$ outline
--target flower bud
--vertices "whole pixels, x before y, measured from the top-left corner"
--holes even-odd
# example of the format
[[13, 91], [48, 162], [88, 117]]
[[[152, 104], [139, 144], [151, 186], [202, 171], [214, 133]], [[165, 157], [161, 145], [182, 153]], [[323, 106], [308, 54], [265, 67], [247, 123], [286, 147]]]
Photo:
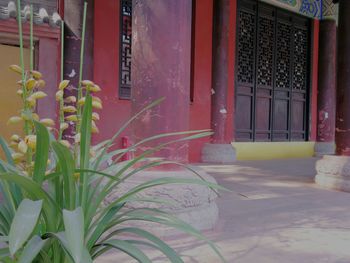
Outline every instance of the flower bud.
[[64, 102], [67, 103], [75, 103], [76, 101], [76, 97], [74, 96], [70, 96], [66, 98], [65, 98]]
[[37, 83], [35, 79], [33, 78], [29, 78], [26, 82], [25, 86], [27, 90], [31, 90], [35, 87]]
[[46, 84], [47, 83], [43, 80], [41, 79], [37, 81], [37, 84], [38, 88], [44, 88]]
[[32, 149], [34, 150], [36, 147], [36, 139], [37, 141], [36, 135], [29, 135], [27, 136], [26, 136], [24, 140], [26, 144], [27, 145]]
[[59, 90], [58, 92], [57, 90], [55, 97], [56, 97], [56, 101], [60, 101], [63, 97], [63, 90]]
[[39, 91], [34, 93], [29, 97], [31, 97], [35, 99], [41, 99], [47, 96], [47, 94], [41, 91]]
[[19, 74], [22, 74], [22, 68], [20, 66], [16, 65], [11, 65], [9, 68], [13, 71]]
[[25, 156], [21, 153], [19, 153], [15, 152], [17, 153], [12, 153], [11, 155], [14, 161], [17, 163], [20, 161], [21, 161], [21, 159]]
[[35, 107], [36, 105], [36, 99], [33, 97], [31, 96], [26, 99], [30, 107]]
[[64, 89], [69, 85], [70, 81], [68, 80], [64, 80], [60, 82], [59, 86], [59, 90], [63, 90]]
[[12, 118], [11, 116], [7, 123], [10, 124], [18, 123], [22, 121], [23, 119], [21, 117], [17, 116], [13, 116]]
[[96, 101], [102, 104], [102, 100], [98, 97], [96, 96], [92, 96], [92, 101]]
[[69, 127], [68, 123], [61, 123], [60, 126], [60, 130], [64, 130], [68, 128]]
[[19, 142], [18, 146], [18, 150], [24, 154], [27, 152], [28, 148], [27, 143], [26, 145], [25, 140], [24, 142], [23, 140]]
[[98, 127], [97, 127], [95, 122], [93, 120], [91, 123], [91, 132], [94, 133], [99, 133], [99, 131]]
[[73, 113], [77, 111], [77, 109], [73, 106], [64, 106], [63, 109], [63, 111], [69, 113]]
[[94, 84], [96, 85], [90, 86], [87, 88], [92, 92], [100, 92], [101, 90], [101, 89], [98, 85]]
[[66, 117], [66, 120], [69, 121], [77, 122], [78, 120], [77, 115], [70, 115]]
[[78, 104], [79, 105], [81, 106], [85, 104], [86, 97], [85, 99], [85, 97], [81, 97], [83, 98], [79, 99]]
[[40, 124], [41, 123], [46, 126], [54, 126], [55, 124], [53, 120], [49, 118], [44, 118], [40, 120]]
[[89, 87], [89, 86], [93, 86], [94, 84], [92, 81], [88, 80], [84, 80], [81, 82], [82, 86]]
[[13, 134], [10, 138], [11, 141], [15, 142], [19, 142], [20, 140], [20, 136], [16, 134]]
[[18, 89], [16, 93], [18, 94], [16, 95], [22, 96], [23, 94], [23, 90], [22, 89]]
[[92, 101], [92, 107], [98, 109], [102, 109], [102, 104], [100, 102], [96, 101]]
[[38, 71], [33, 70], [31, 71], [30, 72], [35, 79], [38, 80], [42, 78], [42, 74]]
[[96, 121], [101, 119], [100, 118], [100, 117], [98, 113], [94, 112], [92, 114], [92, 120]]
[[39, 121], [39, 115], [36, 113], [32, 113], [32, 119], [36, 121]]

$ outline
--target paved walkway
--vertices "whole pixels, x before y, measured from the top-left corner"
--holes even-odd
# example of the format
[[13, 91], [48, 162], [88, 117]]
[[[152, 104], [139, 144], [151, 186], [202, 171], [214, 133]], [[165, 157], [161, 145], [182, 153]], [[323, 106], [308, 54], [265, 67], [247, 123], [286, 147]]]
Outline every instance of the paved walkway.
[[[220, 219], [215, 229], [204, 233], [218, 245], [228, 262], [261, 263], [318, 263], [322, 262], [341, 263], [350, 262], [350, 193], [346, 193], [321, 189], [313, 183], [315, 159], [291, 159], [289, 160], [261, 161], [241, 161], [233, 165], [220, 166], [214, 165], [202, 165], [204, 169], [215, 177], [218, 183], [234, 191], [233, 193], [226, 193], [218, 200]], [[203, 263], [215, 263], [219, 261], [206, 246], [187, 237], [183, 237], [169, 242], [183, 255], [184, 262]], [[117, 262], [134, 262], [134, 261], [111, 254], [98, 261], [102, 263]], [[154, 262], [168, 262], [151, 253]], [[240, 193], [247, 197], [235, 194]]]

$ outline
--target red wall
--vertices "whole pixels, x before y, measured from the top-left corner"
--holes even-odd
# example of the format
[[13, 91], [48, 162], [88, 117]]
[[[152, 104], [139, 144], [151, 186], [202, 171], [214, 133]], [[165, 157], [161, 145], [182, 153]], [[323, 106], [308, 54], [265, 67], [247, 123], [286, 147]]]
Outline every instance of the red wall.
[[[131, 111], [131, 103], [127, 100], [120, 100], [118, 95], [119, 77], [119, 5], [120, 1], [103, 0], [95, 1], [94, 13], [95, 11], [94, 44], [94, 80], [102, 89], [100, 96], [103, 102], [103, 109], [99, 112], [101, 119], [97, 124], [100, 130], [100, 133], [93, 136], [93, 141], [96, 142], [112, 137], [119, 127], [130, 117]], [[120, 139], [117, 143], [121, 143]], [[127, 134], [127, 131], [123, 134]]]
[[[196, 11], [195, 36], [195, 44], [194, 65], [194, 97], [190, 110], [190, 130], [206, 129], [210, 129], [211, 125], [210, 123], [211, 119], [211, 97], [212, 75], [212, 38], [213, 4], [213, 0], [197, 0]], [[189, 153], [189, 162], [201, 162], [201, 149], [204, 143], [209, 142], [211, 138], [205, 138], [196, 140], [190, 142]]]

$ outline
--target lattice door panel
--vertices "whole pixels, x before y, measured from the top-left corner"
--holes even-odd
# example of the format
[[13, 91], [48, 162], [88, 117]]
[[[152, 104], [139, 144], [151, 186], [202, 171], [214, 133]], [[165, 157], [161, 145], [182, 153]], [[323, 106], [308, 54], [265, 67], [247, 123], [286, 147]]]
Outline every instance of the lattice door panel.
[[309, 78], [309, 67], [310, 23], [308, 19], [266, 4], [259, 3], [255, 0], [240, 0], [238, 6], [237, 29], [236, 64], [236, 81], [235, 85], [236, 107], [235, 113], [236, 141], [274, 141], [307, 140], [307, 109]]

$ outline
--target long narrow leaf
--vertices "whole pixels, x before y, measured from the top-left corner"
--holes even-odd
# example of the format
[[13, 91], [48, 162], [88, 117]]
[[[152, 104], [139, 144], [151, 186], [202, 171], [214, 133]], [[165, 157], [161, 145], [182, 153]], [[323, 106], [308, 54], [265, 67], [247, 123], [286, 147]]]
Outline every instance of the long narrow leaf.
[[16, 212], [15, 216], [11, 225], [9, 236], [9, 248], [11, 255], [14, 255], [22, 246], [27, 240], [33, 231], [37, 223], [42, 207], [42, 200], [36, 201], [32, 201], [28, 199], [24, 199], [19, 206]]
[[31, 240], [29, 240], [20, 256], [18, 263], [31, 263], [36, 257], [40, 252], [43, 247], [44, 247], [48, 240], [43, 240], [38, 236], [33, 236]]
[[75, 262], [78, 263], [82, 263], [84, 244], [84, 218], [82, 209], [83, 208], [79, 207], [73, 211], [63, 210], [63, 217], [65, 229], [65, 235], [67, 239], [68, 247]]
[[34, 165], [33, 180], [37, 182], [41, 185], [44, 180], [49, 154], [49, 146], [50, 142], [49, 133], [46, 127], [42, 124], [38, 122], [34, 122], [34, 123], [36, 130], [36, 134], [37, 139], [36, 148], [35, 160]]

